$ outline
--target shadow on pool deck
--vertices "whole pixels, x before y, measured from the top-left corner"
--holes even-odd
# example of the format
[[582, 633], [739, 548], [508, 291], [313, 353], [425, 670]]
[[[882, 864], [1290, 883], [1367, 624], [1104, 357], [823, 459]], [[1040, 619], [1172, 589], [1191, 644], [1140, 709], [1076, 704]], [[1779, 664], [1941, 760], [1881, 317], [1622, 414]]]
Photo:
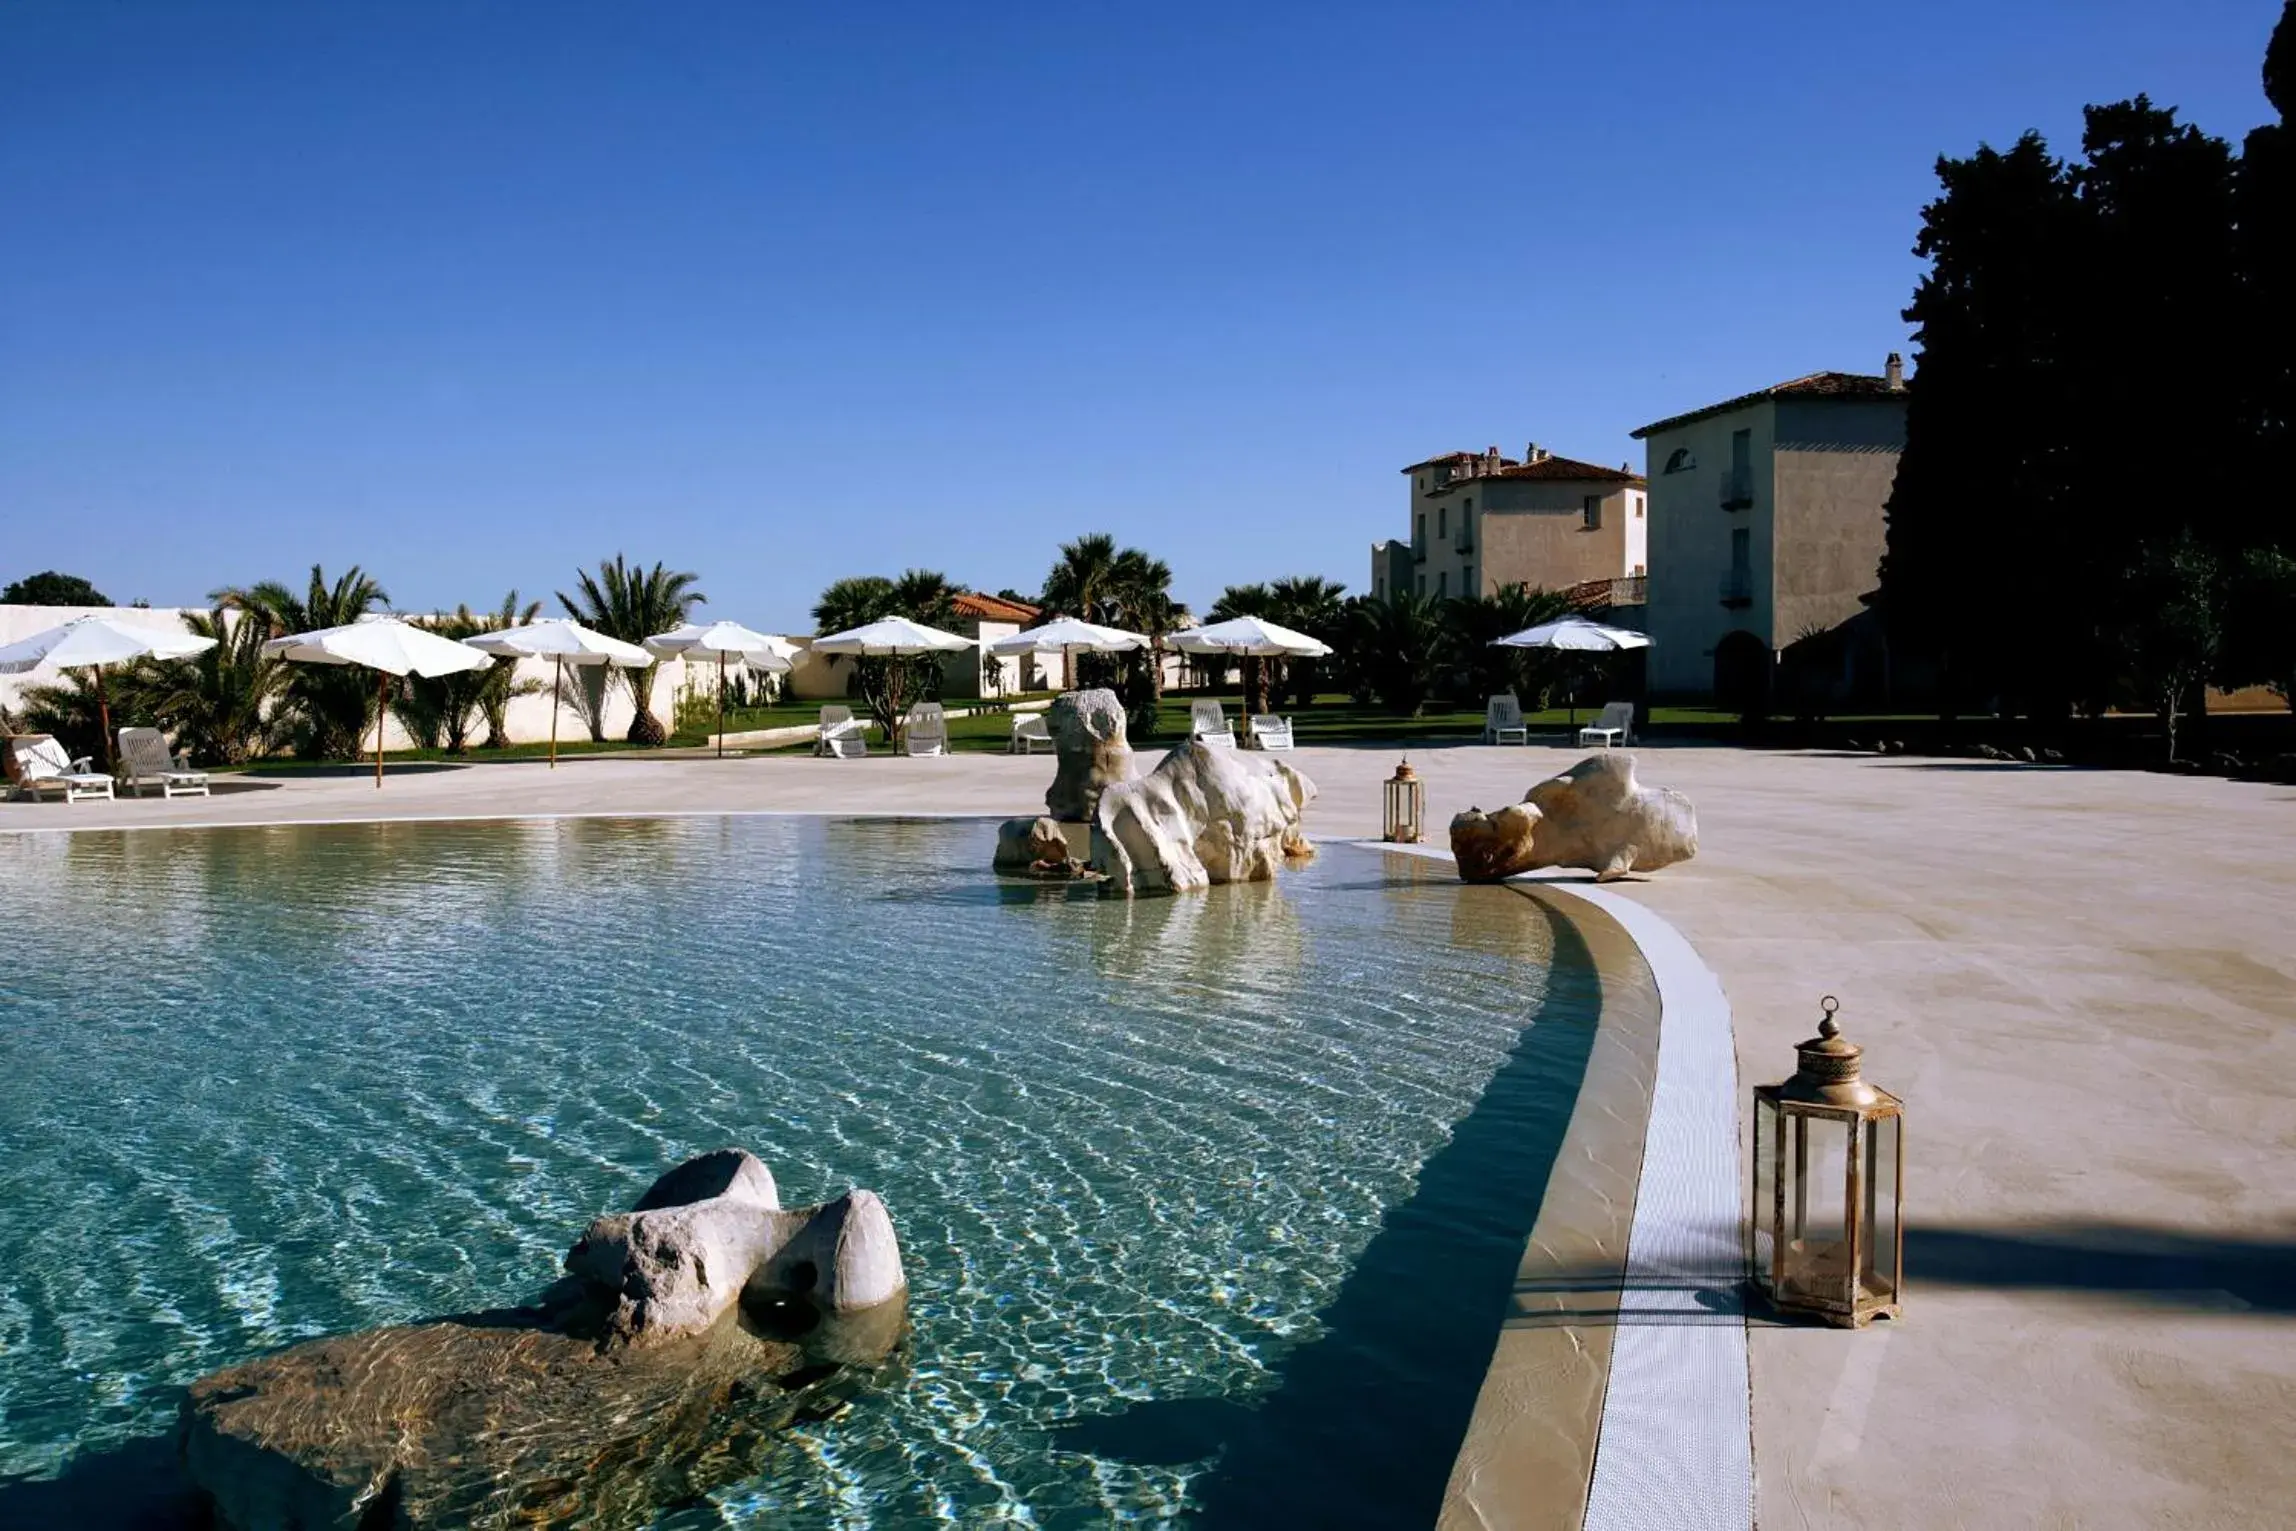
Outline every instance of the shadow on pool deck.
[[1192, 1524], [1208, 1527], [1433, 1525], [1511, 1301], [1524, 1245], [1537, 1217], [1591, 1052], [1603, 985], [1584, 941], [1568, 920], [1541, 902], [1521, 899], [1524, 916], [1547, 921], [1554, 959], [1546, 996], [1476, 1104], [1423, 1166], [1411, 1198], [1390, 1209], [1321, 1319], [1323, 1333], [1281, 1360], [1275, 1388], [1256, 1409], [1218, 1398], [1173, 1398], [1141, 1402], [1120, 1413], [1076, 1419], [1052, 1431], [1055, 1447], [1140, 1463], [1175, 1465], [1220, 1458], [1194, 1485], [1200, 1507]]

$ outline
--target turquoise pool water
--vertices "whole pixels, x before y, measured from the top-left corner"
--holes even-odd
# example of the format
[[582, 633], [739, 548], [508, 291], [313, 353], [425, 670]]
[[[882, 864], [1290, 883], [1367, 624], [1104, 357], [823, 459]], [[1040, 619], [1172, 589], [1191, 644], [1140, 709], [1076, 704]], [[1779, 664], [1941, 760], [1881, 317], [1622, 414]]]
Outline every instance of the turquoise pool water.
[[769, 1475], [667, 1516], [673, 1526], [1084, 1525], [1183, 1518], [1251, 1524], [1265, 1506], [1330, 1504], [1325, 1524], [1421, 1521], [1482, 1362], [1590, 1036], [1599, 990], [1536, 905], [1502, 889], [1461, 889], [1415, 863], [1342, 847], [1281, 884], [1129, 904], [991, 880], [988, 824], [728, 818], [0, 836], [0, 1521], [52, 1480], [155, 1459], [184, 1383], [208, 1370], [317, 1333], [497, 1304], [538, 1290], [583, 1224], [692, 1151], [740, 1143], [766, 1159], [791, 1202], [870, 1185], [893, 1209], [912, 1281], [913, 1363], [902, 1383], [790, 1438]]

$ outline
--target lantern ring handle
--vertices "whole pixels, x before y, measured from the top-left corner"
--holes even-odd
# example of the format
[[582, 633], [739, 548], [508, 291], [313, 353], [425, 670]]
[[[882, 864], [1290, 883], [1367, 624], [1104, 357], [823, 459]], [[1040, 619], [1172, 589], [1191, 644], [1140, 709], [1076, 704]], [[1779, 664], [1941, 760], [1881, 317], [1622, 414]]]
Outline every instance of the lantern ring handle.
[[1839, 1009], [1839, 1000], [1830, 994], [1821, 999], [1822, 1018], [1819, 1027], [1820, 1038], [1830, 1041], [1840, 1035], [1840, 1027], [1835, 1017]]

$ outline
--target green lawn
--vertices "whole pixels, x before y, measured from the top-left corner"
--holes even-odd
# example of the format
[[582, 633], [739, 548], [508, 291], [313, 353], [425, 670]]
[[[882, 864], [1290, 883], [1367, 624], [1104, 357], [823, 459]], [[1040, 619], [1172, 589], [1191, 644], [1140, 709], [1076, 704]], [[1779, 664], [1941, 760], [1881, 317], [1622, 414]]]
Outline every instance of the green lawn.
[[[1320, 695], [1312, 707], [1285, 709], [1300, 744], [1395, 744], [1472, 741], [1482, 734], [1484, 711], [1437, 702], [1417, 717], [1398, 717], [1376, 706], [1359, 706], [1342, 694]], [[1011, 713], [1002, 709], [949, 719], [951, 750], [968, 753], [1003, 752], [1011, 736]], [[388, 751], [386, 764], [435, 763], [475, 765], [540, 760], [550, 753], [546, 742], [450, 755], [442, 750]], [[725, 727], [733, 733], [818, 723], [821, 703], [809, 702], [729, 711]], [[1651, 713], [1653, 728], [1690, 733], [1730, 731], [1737, 725], [1732, 714], [1696, 709], [1658, 708]], [[1165, 747], [1187, 736], [1193, 696], [1171, 696], [1164, 701], [1158, 738], [1136, 741], [1143, 748]], [[309, 762], [273, 759], [219, 770], [269, 775], [338, 774], [354, 762]], [[1533, 738], [1568, 742], [1572, 713], [1561, 708], [1525, 715]], [[632, 747], [620, 739], [597, 744], [581, 736], [559, 740], [558, 753], [566, 758], [631, 752]], [[684, 750], [706, 747], [707, 733], [689, 731], [673, 735], [670, 746]], [[1218, 697], [1229, 720], [1241, 733], [1241, 697], [1239, 692]], [[812, 748], [803, 742], [752, 753], [795, 754]], [[1596, 708], [1581, 708], [1574, 716], [1583, 724]], [[884, 749], [883, 735], [872, 731], [872, 748]]]

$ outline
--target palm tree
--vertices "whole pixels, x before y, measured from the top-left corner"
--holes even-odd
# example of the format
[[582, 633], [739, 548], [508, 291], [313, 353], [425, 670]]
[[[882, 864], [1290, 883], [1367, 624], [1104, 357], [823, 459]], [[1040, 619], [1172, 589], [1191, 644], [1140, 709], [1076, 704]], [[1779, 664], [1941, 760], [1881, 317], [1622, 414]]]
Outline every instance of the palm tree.
[[1536, 711], [1546, 706], [1546, 693], [1563, 679], [1564, 658], [1554, 651], [1493, 647], [1496, 639], [1572, 614], [1574, 609], [1566, 594], [1517, 582], [1500, 587], [1487, 596], [1456, 596], [1443, 604], [1442, 617], [1449, 641], [1450, 660], [1470, 695], [1487, 696], [1514, 690], [1529, 711]]
[[[1318, 576], [1296, 576], [1274, 580], [1268, 587], [1268, 609], [1262, 613], [1266, 618], [1338, 648], [1343, 640], [1345, 586]], [[1295, 706], [1310, 706], [1324, 667], [1321, 661], [1311, 659], [1281, 661], [1270, 689], [1279, 697], [1288, 690]]]
[[[363, 733], [375, 715], [376, 695], [363, 673], [355, 666], [298, 664], [289, 666], [281, 687], [279, 713], [297, 754], [314, 759], [347, 759], [359, 753]], [[386, 592], [358, 566], [353, 566], [330, 586], [320, 565], [312, 566], [307, 591], [300, 597], [284, 582], [268, 581], [249, 587], [223, 589], [212, 596], [219, 606], [243, 611], [263, 630], [265, 639], [348, 624], [389, 600]]]
[[[1267, 584], [1254, 583], [1226, 587], [1210, 609], [1208, 620], [1214, 622], [1249, 616], [1275, 620], [1273, 595]], [[1241, 661], [1243, 680], [1243, 711], [1248, 716], [1266, 711], [1263, 680], [1265, 665], [1260, 657], [1245, 655]], [[1218, 668], [1224, 673], [1224, 664]]]
[[[669, 571], [659, 560], [650, 570], [627, 562], [619, 553], [599, 565], [596, 575], [577, 570], [577, 597], [559, 591], [556, 596], [569, 617], [610, 637], [637, 643], [688, 622], [692, 607], [706, 603], [708, 597], [696, 589], [697, 573]], [[650, 709], [651, 698], [659, 664], [618, 672], [630, 691], [634, 711], [627, 737], [630, 743], [650, 747], [666, 742], [666, 731]], [[594, 737], [603, 733], [602, 720], [593, 730]]]
[[[1113, 535], [1092, 532], [1060, 545], [1058, 559], [1048, 572], [1038, 601], [1048, 616], [1070, 615], [1082, 621], [1114, 625], [1111, 607], [1120, 578], [1120, 555]], [[1097, 656], [1085, 655], [1064, 678], [1064, 685], [1071, 689], [1083, 683], [1082, 668]]]
[[[487, 743], [492, 748], [507, 742], [503, 719], [512, 696], [546, 690], [541, 681], [515, 681], [516, 661], [500, 660], [484, 670], [459, 672], [434, 678], [407, 677], [395, 708], [402, 723], [424, 748], [443, 748], [452, 755], [466, 754], [474, 722], [484, 719], [489, 728]], [[521, 607], [514, 589], [495, 612], [480, 615], [461, 604], [454, 613], [420, 620], [415, 624], [455, 641], [534, 620], [542, 605], [538, 600]]]
[[1160, 731], [1163, 682], [1161, 655], [1162, 640], [1189, 617], [1186, 607], [1172, 599], [1170, 566], [1138, 549], [1128, 547], [1116, 556], [1108, 597], [1117, 625], [1149, 637], [1151, 647], [1126, 654], [1123, 696], [1128, 716], [1128, 733], [1143, 740], [1155, 738]]
[[[818, 634], [838, 632], [897, 615], [928, 626], [945, 627], [955, 621], [955, 600], [965, 591], [937, 571], [910, 568], [896, 580], [874, 575], [840, 578], [825, 589], [812, 610]], [[937, 698], [943, 671], [941, 655], [926, 655], [913, 658], [853, 657], [855, 692], [896, 744], [909, 702]], [[833, 665], [848, 656], [829, 656]]]
[[216, 639], [215, 646], [194, 657], [151, 665], [146, 682], [149, 709], [161, 725], [174, 731], [177, 748], [201, 763], [237, 764], [266, 755], [280, 742], [284, 719], [274, 714], [274, 705], [289, 683], [291, 666], [260, 651], [271, 634], [261, 620], [220, 605], [208, 613], [186, 613], [185, 624], [195, 636]]
[[1366, 689], [1392, 711], [1401, 716], [1417, 716], [1441, 677], [1447, 643], [1438, 599], [1399, 589], [1385, 599], [1358, 597], [1346, 604], [1348, 646]]
[[[100, 763], [105, 757], [104, 699], [100, 699], [90, 670], [73, 669], [60, 672], [56, 682], [28, 687], [21, 693], [22, 722], [28, 732], [51, 734], [74, 757], [88, 756]], [[146, 716], [133, 698], [129, 673], [123, 672], [111, 685], [108, 701], [113, 724], [123, 726], [144, 722]]]

